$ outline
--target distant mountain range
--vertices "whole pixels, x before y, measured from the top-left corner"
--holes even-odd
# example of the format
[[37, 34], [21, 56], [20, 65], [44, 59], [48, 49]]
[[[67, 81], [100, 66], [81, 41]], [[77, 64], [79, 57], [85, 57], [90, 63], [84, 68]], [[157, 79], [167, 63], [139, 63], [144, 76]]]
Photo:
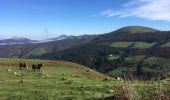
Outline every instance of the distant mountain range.
[[58, 36], [59, 37], [49, 39], [49, 40], [54, 41], [62, 40], [67, 39], [73, 39], [78, 37], [76, 36], [69, 36], [65, 35], [62, 35]]
[[20, 44], [33, 43], [39, 43], [39, 41], [35, 40], [28, 39], [23, 37], [15, 37], [8, 39], [4, 39], [0, 40], [0, 45], [9, 45]]
[[[69, 39], [79, 39], [77, 38], [81, 39], [80, 38], [88, 37], [91, 35], [85, 35], [77, 36], [73, 36], [61, 35], [55, 38], [52, 38], [44, 40], [39, 41], [41, 40], [33, 40], [23, 37], [15, 37], [7, 39], [1, 39], [0, 41], [0, 45], [8, 45], [23, 44], [31, 44], [42, 43], [56, 41], [64, 40]], [[92, 37], [94, 36], [93, 34]]]
[[[51, 38], [46, 40], [41, 41], [44, 42], [57, 41], [61, 40], [70, 39], [74, 39], [83, 38], [87, 36], [88, 37], [91, 35], [84, 35], [76, 36], [70, 35], [72, 36], [62, 35], [61, 35], [55, 38]], [[93, 34], [92, 36], [94, 36]]]
[[80, 45], [84, 43], [86, 43], [90, 41], [96, 37], [96, 35], [83, 35], [81, 36], [62, 36], [55, 38], [47, 40], [40, 41], [25, 39], [27, 38], [16, 38], [1, 40], [0, 47], [1, 52], [0, 53], [0, 57], [24, 57], [24, 58], [37, 56], [48, 53], [56, 51], [64, 50], [69, 48], [72, 47]]

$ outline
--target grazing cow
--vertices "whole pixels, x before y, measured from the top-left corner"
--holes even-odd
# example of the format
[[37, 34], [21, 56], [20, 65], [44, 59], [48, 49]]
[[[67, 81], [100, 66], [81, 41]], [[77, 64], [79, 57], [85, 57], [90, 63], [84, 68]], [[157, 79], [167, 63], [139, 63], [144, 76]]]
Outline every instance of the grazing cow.
[[39, 70], [40, 72], [41, 67], [45, 65], [43, 63], [41, 64], [34, 64], [33, 63], [32, 68], [35, 72], [36, 68], [38, 72]]
[[28, 69], [28, 65], [24, 62], [20, 62], [19, 65], [21, 71], [23, 69], [21, 68]]

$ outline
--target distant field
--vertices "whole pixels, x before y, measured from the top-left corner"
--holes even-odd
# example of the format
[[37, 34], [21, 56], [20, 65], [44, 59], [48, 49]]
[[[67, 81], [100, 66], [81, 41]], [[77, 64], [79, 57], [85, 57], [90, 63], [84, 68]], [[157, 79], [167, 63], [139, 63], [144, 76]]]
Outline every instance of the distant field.
[[145, 61], [146, 63], [153, 64], [161, 65], [161, 67], [165, 66], [164, 67], [168, 66], [169, 68], [170, 64], [170, 59], [163, 58], [157, 57], [150, 57], [146, 60]]
[[114, 60], [120, 57], [120, 55], [110, 55], [109, 57], [108, 55], [108, 60]]
[[108, 75], [115, 76], [119, 76], [123, 74], [121, 73], [123, 73], [129, 69], [128, 67], [119, 67], [109, 72]]
[[[108, 71], [108, 75], [113, 76], [120, 76], [124, 74], [127, 70], [132, 69], [136, 70], [136, 68], [135, 68], [139, 62], [143, 61], [143, 65], [142, 68], [143, 72], [148, 72], [152, 73], [157, 72], [157, 73], [162, 72], [167, 73], [169, 71], [170, 73], [170, 67], [169, 69], [170, 63], [169, 64], [170, 60], [170, 59], [162, 58], [158, 57], [154, 57], [152, 56], [145, 59], [144, 60], [145, 56], [146, 55], [139, 55], [137, 56], [133, 56], [125, 57], [125, 61], [126, 63], [130, 63], [132, 65], [123, 66], [118, 67], [109, 72]], [[117, 56], [113, 56], [108, 59], [108, 60], [112, 61], [112, 58], [115, 58], [115, 60]]]
[[37, 48], [33, 50], [32, 51], [25, 55], [25, 57], [35, 56], [39, 56], [46, 53], [45, 49], [43, 48]]
[[[40, 60], [28, 59], [11, 59], [1, 58], [0, 61], [0, 100], [59, 100], [57, 99], [64, 100], [84, 100], [88, 99], [92, 100], [116, 96], [119, 95], [135, 100], [144, 99], [154, 98], [154, 95], [159, 95], [159, 93], [164, 93], [162, 94], [168, 97], [170, 88], [170, 85], [162, 82], [161, 83], [156, 81], [154, 82], [142, 82], [137, 81], [132, 82], [117, 80], [108, 77], [108, 79], [104, 80], [107, 76], [104, 75], [95, 71], [74, 63], [59, 61]], [[27, 70], [19, 70], [18, 63], [21, 61], [27, 62], [29, 65], [43, 62], [45, 65], [40, 72], [33, 72], [31, 68]], [[159, 84], [161, 84], [161, 90], [159, 85]]]
[[[152, 57], [148, 57], [148, 58], [144, 60], [144, 64], [145, 63], [149, 65], [151, 65], [156, 64], [162, 66], [160, 67], [166, 66], [170, 66], [170, 62], [169, 64], [170, 60], [170, 59], [169, 59], [158, 57], [150, 56]], [[141, 55], [137, 56], [130, 56], [124, 59], [126, 59], [126, 61], [135, 63], [140, 61], [146, 56], [144, 55]]]
[[133, 45], [132, 48], [151, 48], [155, 43], [139, 42], [115, 42], [110, 46], [120, 48], [126, 48], [132, 45]]
[[140, 55], [136, 56], [130, 56], [124, 59], [127, 61], [128, 62], [136, 63], [141, 61], [145, 56], [146, 55]]
[[[139, 55], [137, 56], [133, 56], [125, 57], [125, 60], [129, 62], [135, 63], [141, 61], [141, 59], [142, 59], [146, 56], [144, 55]], [[111, 55], [113, 56], [108, 56], [108, 60], [114, 60], [120, 57], [120, 55]]]
[[131, 45], [135, 42], [114, 42], [111, 46], [113, 47], [126, 48], [130, 45]]
[[163, 44], [161, 47], [170, 47], [170, 42], [166, 42], [168, 43]]

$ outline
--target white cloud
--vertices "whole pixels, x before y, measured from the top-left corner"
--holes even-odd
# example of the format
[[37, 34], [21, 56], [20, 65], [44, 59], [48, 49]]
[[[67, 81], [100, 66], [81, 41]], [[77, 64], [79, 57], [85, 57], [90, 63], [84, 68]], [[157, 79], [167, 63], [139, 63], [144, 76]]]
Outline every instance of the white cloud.
[[170, 21], [170, 0], [132, 0], [122, 5], [122, 8], [117, 11], [112, 10], [114, 9], [109, 9], [100, 13], [99, 15], [101, 15], [107, 17], [119, 16], [120, 17], [128, 17], [133, 16], [137, 17], [142, 18], [153, 20]]
[[120, 15], [120, 12], [116, 12], [111, 9], [108, 9], [104, 11], [99, 14], [99, 15], [103, 16], [110, 17], [118, 15]]

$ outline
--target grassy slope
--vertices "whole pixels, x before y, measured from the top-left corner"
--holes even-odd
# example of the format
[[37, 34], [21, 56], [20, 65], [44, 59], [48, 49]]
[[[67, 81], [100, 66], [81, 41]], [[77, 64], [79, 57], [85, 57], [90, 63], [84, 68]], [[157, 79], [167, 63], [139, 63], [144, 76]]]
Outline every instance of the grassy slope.
[[[168, 70], [170, 71], [170, 67], [169, 69], [170, 63], [169, 64], [170, 60], [170, 59], [163, 58], [157, 57], [149, 57], [148, 59], [144, 60], [144, 64], [148, 66], [146, 66], [143, 67], [143, 71], [148, 72], [148, 71], [151, 72], [155, 71]], [[108, 74], [112, 76], [118, 76], [122, 75], [124, 71], [127, 71], [130, 67], [131, 69], [135, 67], [133, 66], [121, 66], [123, 67], [119, 67], [109, 72]], [[136, 64], [140, 62], [145, 56], [146, 55], [140, 55], [136, 56], [130, 56], [125, 58], [125, 62], [126, 60], [127, 62]], [[111, 59], [115, 57], [112, 57], [111, 57], [107, 60], [113, 60]], [[157, 65], [157, 67], [154, 66], [153, 65]], [[147, 67], [149, 66], [152, 66], [154, 67]], [[118, 56], [114, 56], [116, 57]]]
[[111, 55], [107, 56], [107, 59], [110, 60], [114, 60], [119, 58], [121, 56], [119, 55]]
[[[25, 98], [35, 100], [36, 98], [38, 99], [42, 99], [69, 98], [84, 98], [84, 95], [86, 98], [99, 97], [105, 94], [105, 96], [110, 95], [110, 94], [105, 91], [100, 91], [103, 90], [107, 85], [105, 84], [110, 84], [105, 82], [101, 82], [101, 79], [105, 78], [105, 75], [101, 74], [89, 69], [76, 64], [66, 62], [54, 61], [29, 60], [23, 59], [0, 59], [0, 99], [10, 99], [14, 100], [23, 99]], [[19, 62], [20, 61], [24, 61], [30, 64], [44, 62], [45, 64], [41, 72], [33, 72], [30, 67], [29, 70], [22, 70], [22, 71], [17, 67], [16, 66]], [[85, 85], [87, 87], [87, 91], [86, 92], [82, 91], [80, 87]], [[22, 75], [20, 76], [12, 74], [15, 72], [19, 73]], [[20, 83], [20, 82], [23, 77], [24, 79], [25, 83]], [[10, 72], [6, 71], [10, 68]]]
[[170, 42], [166, 42], [168, 43], [163, 44], [161, 47], [170, 47]]
[[160, 31], [152, 28], [151, 28], [140, 26], [126, 26], [128, 27], [124, 27], [118, 30], [118, 31], [123, 32], [129, 32], [133, 34], [133, 33], [137, 34], [140, 33], [151, 32], [155, 32]]
[[46, 50], [43, 48], [36, 48], [30, 52], [23, 57], [35, 56], [39, 56], [46, 53]]
[[[170, 59], [169, 59], [158, 57], [150, 56], [152, 57], [150, 57], [143, 62], [151, 65], [154, 64], [155, 64], [159, 65], [163, 67], [164, 66], [170, 66], [170, 65], [169, 61], [170, 63]], [[134, 62], [139, 62], [141, 59], [145, 57], [144, 55], [141, 55], [137, 56], [131, 56], [126, 58], [126, 61], [136, 63]]]
[[129, 46], [134, 44], [133, 48], [148, 48], [152, 47], [155, 43], [151, 43], [141, 42], [114, 42], [111, 46], [113, 47], [126, 48]]
[[[79, 99], [77, 100], [86, 99], [92, 99], [106, 97], [111, 96], [117, 93], [120, 93], [125, 92], [126, 97], [131, 98], [138, 99], [136, 98], [141, 98], [145, 99], [150, 97], [150, 95], [155, 94], [162, 92], [166, 95], [169, 95], [166, 93], [170, 93], [166, 89], [170, 90], [170, 86], [162, 83], [161, 84], [162, 87], [160, 91], [160, 88], [157, 82], [154, 83], [150, 82], [144, 83], [146, 82], [135, 82], [129, 83], [121, 81], [116, 81], [112, 80], [104, 81], [103, 80], [106, 76], [77, 64], [67, 62], [57, 61], [50, 61], [34, 60], [28, 59], [30, 60], [22, 59], [0, 59], [0, 100], [4, 100], [8, 99], [11, 100], [27, 100], [25, 99], [32, 100], [49, 100], [64, 99], [62, 100], [71, 99]], [[20, 61], [22, 61], [26, 62], [30, 65], [34, 63], [41, 63], [41, 62], [45, 63], [45, 67], [43, 67], [41, 72], [33, 72], [30, 67], [28, 70], [20, 70], [17, 66]], [[25, 79], [23, 83], [21, 82], [22, 78]], [[15, 75], [14, 76], [14, 72], [19, 73]], [[130, 93], [133, 92], [133, 94]]]

